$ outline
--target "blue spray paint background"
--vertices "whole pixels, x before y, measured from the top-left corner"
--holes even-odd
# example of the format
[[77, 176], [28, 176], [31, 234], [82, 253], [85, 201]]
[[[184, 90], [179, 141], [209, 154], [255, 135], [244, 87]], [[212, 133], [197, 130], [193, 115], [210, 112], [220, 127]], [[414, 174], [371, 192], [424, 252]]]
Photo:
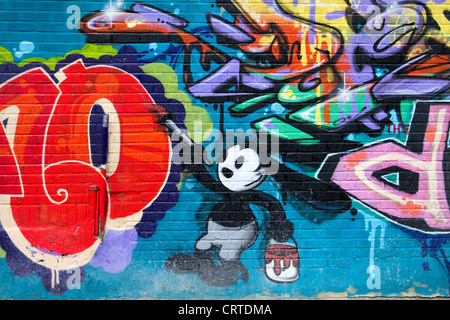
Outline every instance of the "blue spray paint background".
[[[294, 283], [284, 285], [271, 282], [264, 275], [264, 232], [260, 232], [256, 243], [242, 255], [242, 261], [250, 272], [250, 277], [247, 283], [240, 282], [231, 288], [215, 288], [203, 284], [196, 275], [175, 275], [164, 271], [165, 261], [171, 254], [181, 252], [190, 253], [197, 238], [204, 230], [204, 222], [209, 209], [200, 192], [204, 188], [189, 177], [182, 186], [177, 204], [158, 223], [157, 232], [149, 238], [139, 238], [130, 263], [126, 269], [114, 275], [89, 265], [85, 266], [86, 276], [79, 289], [69, 289], [62, 297], [49, 294], [36, 276], [17, 277], [9, 269], [4, 258], [0, 260], [0, 272], [2, 279], [0, 299], [134, 299], [143, 297], [165, 299], [257, 298], [264, 297], [302, 298], [333, 294], [348, 296], [368, 295], [393, 296], [413, 294], [428, 295], [449, 295], [449, 276], [445, 253], [448, 249], [447, 236], [432, 236], [408, 230], [393, 224], [370, 211], [367, 207], [354, 202], [354, 207], [359, 211], [350, 211], [337, 215], [314, 212], [308, 205], [291, 198], [285, 206], [287, 216], [295, 225], [294, 237], [298, 243], [300, 256], [300, 279]], [[0, 45], [15, 53], [22, 51], [22, 55], [16, 53], [15, 64], [28, 57], [49, 58], [79, 49], [85, 44], [85, 37], [75, 29], [67, 30], [66, 19], [71, 15], [65, 11], [72, 4], [81, 8], [81, 16], [104, 7], [105, 1], [18, 1], [1, 0], [0, 7], [2, 41]], [[207, 26], [203, 12], [220, 11], [207, 1], [188, 3], [152, 3], [173, 12], [178, 9], [179, 15], [190, 20], [190, 28]], [[370, 289], [368, 268], [371, 261], [381, 269], [381, 287]], [[281, 200], [281, 195], [268, 180], [261, 187]], [[149, 44], [132, 45], [139, 51], [148, 50]], [[248, 118], [239, 121], [239, 127], [245, 130], [249, 123]], [[218, 123], [212, 107], [208, 106], [213, 122]], [[264, 213], [256, 213], [259, 222], [264, 225]], [[159, 43], [157, 49], [163, 52], [169, 45]], [[126, 0], [123, 5], [126, 9], [133, 3]], [[191, 192], [197, 193], [197, 198], [193, 202]], [[253, 115], [260, 118], [264, 109]], [[174, 68], [181, 75], [179, 65]], [[184, 10], [188, 4], [190, 11]]]

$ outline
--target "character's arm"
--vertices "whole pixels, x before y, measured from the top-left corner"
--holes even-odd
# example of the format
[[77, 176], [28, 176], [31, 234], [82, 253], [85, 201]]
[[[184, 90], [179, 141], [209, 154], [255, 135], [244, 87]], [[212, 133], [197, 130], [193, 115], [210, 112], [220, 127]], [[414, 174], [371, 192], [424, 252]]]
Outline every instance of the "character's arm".
[[[204, 148], [201, 144], [197, 144], [170, 119], [166, 119], [163, 123], [168, 129], [171, 134], [175, 134], [181, 139], [180, 143], [184, 143], [190, 152], [191, 157], [188, 162], [182, 163], [183, 167], [189, 171], [199, 182], [207, 188], [214, 192], [221, 193], [228, 191], [220, 182], [213, 178], [213, 177], [206, 167], [203, 158], [204, 152]], [[199, 155], [199, 150], [201, 152]], [[200, 161], [197, 159], [198, 157]]]
[[269, 212], [270, 216], [270, 220], [266, 228], [266, 232], [268, 236], [274, 239], [279, 242], [285, 242], [292, 236], [294, 229], [293, 223], [287, 219], [284, 209], [278, 199], [266, 193], [256, 190], [251, 191], [247, 192], [243, 195], [245, 201], [249, 204], [253, 204], [265, 208]]

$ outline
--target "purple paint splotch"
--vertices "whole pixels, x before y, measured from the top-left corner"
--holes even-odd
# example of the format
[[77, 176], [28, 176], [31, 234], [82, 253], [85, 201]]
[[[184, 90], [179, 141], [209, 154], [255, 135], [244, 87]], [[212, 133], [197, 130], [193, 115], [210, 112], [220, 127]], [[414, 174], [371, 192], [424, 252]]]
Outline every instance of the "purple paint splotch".
[[125, 269], [131, 261], [132, 253], [137, 243], [137, 232], [133, 227], [132, 229], [123, 231], [117, 231], [111, 230], [106, 233], [104, 242], [99, 246], [95, 254], [89, 264], [97, 268], [102, 267], [107, 273], [119, 273]]

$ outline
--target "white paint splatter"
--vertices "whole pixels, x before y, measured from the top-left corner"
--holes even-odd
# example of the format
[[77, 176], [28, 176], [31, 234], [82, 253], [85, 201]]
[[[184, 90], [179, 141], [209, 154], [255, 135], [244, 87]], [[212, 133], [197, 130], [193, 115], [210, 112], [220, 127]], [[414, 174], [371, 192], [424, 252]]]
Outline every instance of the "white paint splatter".
[[371, 229], [367, 240], [371, 243], [370, 250], [369, 265], [366, 272], [369, 274], [366, 284], [369, 289], [381, 289], [381, 271], [379, 267], [375, 263], [375, 259], [376, 235], [377, 229], [380, 229], [379, 246], [380, 249], [384, 249], [384, 242], [386, 223], [383, 221], [363, 213], [365, 220], [365, 230]]
[[17, 58], [21, 58], [23, 55], [24, 54], [30, 53], [34, 51], [35, 47], [34, 43], [29, 41], [22, 41], [19, 45], [19, 51], [15, 51], [15, 55]]

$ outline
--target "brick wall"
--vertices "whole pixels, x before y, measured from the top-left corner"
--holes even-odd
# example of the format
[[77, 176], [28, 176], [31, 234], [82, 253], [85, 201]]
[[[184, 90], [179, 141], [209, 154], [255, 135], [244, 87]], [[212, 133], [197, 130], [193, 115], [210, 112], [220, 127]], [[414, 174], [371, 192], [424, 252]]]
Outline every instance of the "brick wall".
[[404, 297], [447, 297], [449, 293], [448, 241], [450, 226], [448, 191], [450, 54], [448, 49], [450, 14], [446, 0], [422, 2], [309, 0], [277, 1], [240, 0], [167, 2], [159, 1], [4, 1], [0, 2], [0, 151], [0, 245], [1, 299], [190, 299]]

